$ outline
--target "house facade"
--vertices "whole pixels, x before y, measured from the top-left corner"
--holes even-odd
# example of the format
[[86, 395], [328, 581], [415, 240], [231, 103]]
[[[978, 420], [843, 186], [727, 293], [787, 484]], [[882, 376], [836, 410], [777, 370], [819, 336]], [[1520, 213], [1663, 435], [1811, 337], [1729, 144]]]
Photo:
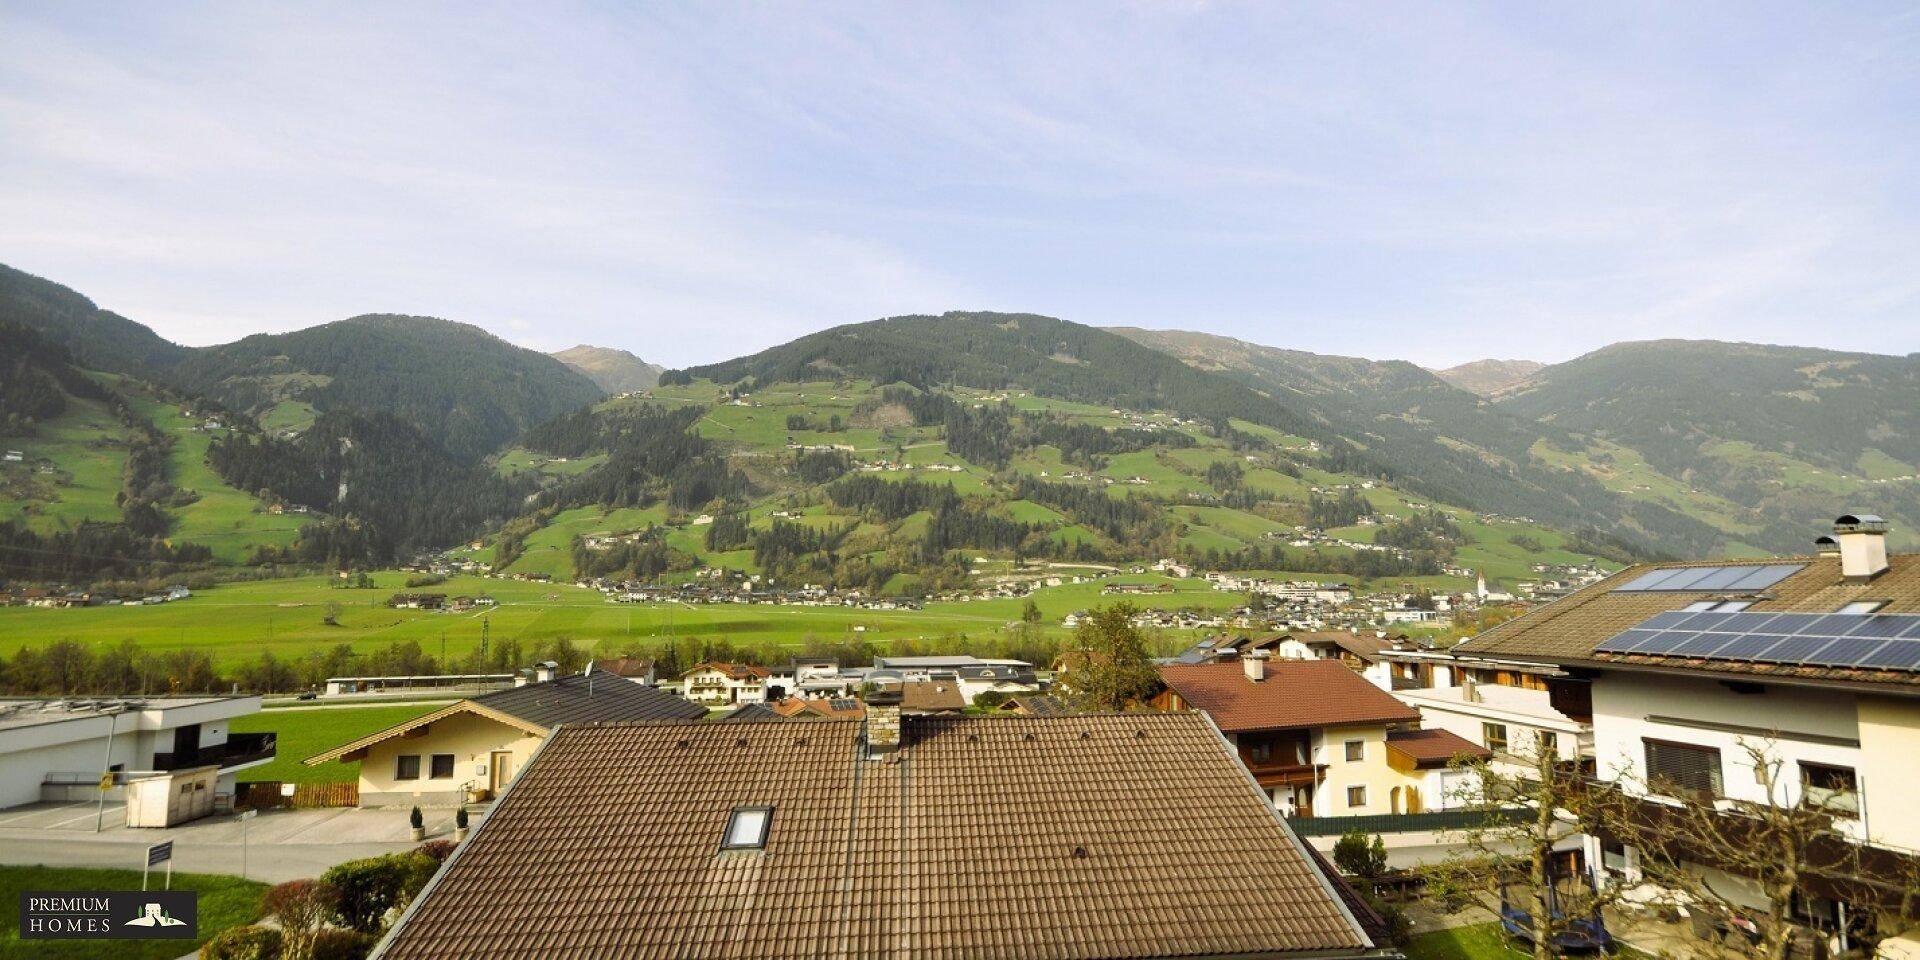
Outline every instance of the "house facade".
[[[1271, 660], [1259, 651], [1246, 656], [1203, 664], [1164, 664], [1159, 668], [1164, 690], [1151, 701], [1159, 710], [1203, 710], [1233, 743], [1250, 773], [1275, 807], [1287, 815], [1324, 817], [1414, 813], [1445, 808], [1451, 794], [1434, 774], [1428, 753], [1444, 748], [1448, 755], [1479, 756], [1481, 751], [1471, 743], [1443, 731], [1428, 733], [1415, 748], [1405, 735], [1418, 728], [1421, 715], [1336, 660]], [[1396, 734], [1403, 741], [1396, 752]]]
[[[1911, 810], [1920, 753], [1920, 555], [1888, 555], [1884, 523], [1874, 516], [1842, 516], [1812, 555], [1762, 560], [1636, 566], [1488, 631], [1455, 649], [1464, 655], [1551, 665], [1547, 695], [1556, 709], [1590, 729], [1594, 777], [1656, 802], [1669, 793], [1795, 805], [1814, 800], [1838, 815], [1832, 826], [1838, 836], [1906, 858], [1920, 852], [1920, 815]], [[1634, 881], [1638, 852], [1588, 838], [1587, 861], [1603, 867], [1602, 875]], [[1835, 903], [1811, 896], [1793, 908], [1809, 924], [1830, 929], [1845, 915]]]
[[277, 744], [273, 733], [231, 733], [231, 721], [260, 711], [259, 696], [195, 697], [38, 700], [0, 700], [0, 809], [39, 801], [98, 799], [103, 774], [114, 777], [106, 799], [122, 801], [130, 780], [211, 767], [209, 810], [232, 802], [237, 772], [274, 760]]
[[607, 672], [560, 677], [502, 690], [461, 701], [431, 713], [341, 745], [303, 761], [310, 766], [336, 760], [359, 761], [359, 804], [364, 807], [395, 806], [455, 806], [484, 790], [498, 795], [528, 762], [554, 728], [560, 724], [630, 720], [684, 720], [705, 718], [706, 709], [679, 696]]
[[688, 700], [710, 707], [723, 707], [762, 702], [780, 697], [769, 697], [769, 687], [774, 685], [772, 672], [765, 668], [749, 664], [722, 662], [703, 662], [682, 675], [682, 691]]

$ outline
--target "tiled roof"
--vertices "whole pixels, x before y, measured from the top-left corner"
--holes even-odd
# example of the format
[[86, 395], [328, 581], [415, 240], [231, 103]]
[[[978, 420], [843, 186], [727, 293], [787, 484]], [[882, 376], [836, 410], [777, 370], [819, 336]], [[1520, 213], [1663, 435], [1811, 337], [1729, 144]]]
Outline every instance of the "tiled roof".
[[908, 711], [934, 712], [941, 711], [963, 711], [968, 705], [967, 698], [954, 681], [924, 681], [903, 683], [901, 690], [901, 709]]
[[1007, 700], [1000, 708], [1003, 712], [1017, 713], [1032, 716], [1063, 716], [1073, 712], [1056, 697], [1049, 695], [1033, 695], [1031, 696], [1016, 696]]
[[1158, 667], [1162, 681], [1191, 708], [1206, 711], [1223, 730], [1232, 732], [1416, 721], [1419, 714], [1336, 660], [1280, 660], [1267, 662], [1263, 681], [1247, 680], [1241, 662], [1189, 665], [1169, 664]]
[[642, 678], [653, 672], [655, 663], [652, 659], [624, 658], [605, 659], [592, 661], [589, 666], [592, 672], [607, 672], [630, 678]]
[[1388, 646], [1388, 641], [1374, 634], [1362, 634], [1349, 631], [1323, 631], [1319, 632], [1296, 632], [1289, 636], [1306, 645], [1332, 644], [1362, 659], [1370, 661], [1377, 660], [1382, 649]]
[[[1264, 799], [1219, 733], [1193, 713], [1062, 717], [907, 717], [902, 747], [882, 759], [863, 759], [861, 722], [579, 726], [560, 730], [405, 915], [377, 955], [386, 960], [636, 960], [672, 957], [1027, 958], [1360, 955], [1371, 945], [1332, 881]], [[720, 851], [722, 834], [732, 809], [771, 806], [765, 850]]]
[[821, 699], [790, 697], [771, 704], [771, 711], [782, 717], [831, 718], [857, 719], [865, 714], [864, 704], [857, 699], [848, 698]]
[[1492, 751], [1450, 731], [1442, 729], [1391, 730], [1386, 737], [1389, 748], [1402, 754], [1419, 767], [1445, 766], [1456, 758], [1485, 760], [1493, 758]]
[[1920, 685], [1920, 675], [1901, 671], [1828, 668], [1600, 653], [1595, 648], [1601, 643], [1659, 613], [1679, 609], [1703, 599], [1753, 599], [1751, 611], [1829, 613], [1852, 601], [1885, 600], [1881, 613], [1920, 614], [1920, 554], [1891, 555], [1889, 569], [1865, 583], [1848, 582], [1842, 575], [1837, 556], [1783, 558], [1773, 562], [1806, 564], [1804, 568], [1756, 595], [1721, 591], [1614, 591], [1655, 568], [1751, 565], [1753, 560], [1692, 563], [1668, 563], [1633, 567], [1498, 626], [1454, 648], [1456, 653], [1540, 660], [1553, 663], [1685, 668], [1725, 674], [1765, 676], [1779, 679], [1874, 685]]

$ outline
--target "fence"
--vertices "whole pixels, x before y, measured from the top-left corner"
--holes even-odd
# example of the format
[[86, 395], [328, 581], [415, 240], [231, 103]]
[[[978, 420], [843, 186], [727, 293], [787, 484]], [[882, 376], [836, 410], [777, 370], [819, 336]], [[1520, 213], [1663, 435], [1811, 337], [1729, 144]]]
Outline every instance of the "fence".
[[1480, 828], [1511, 823], [1530, 815], [1530, 811], [1523, 809], [1502, 809], [1498, 810], [1454, 810], [1419, 813], [1333, 817], [1289, 817], [1288, 822], [1300, 836], [1337, 836], [1355, 830], [1370, 834], [1453, 831]]
[[283, 795], [283, 783], [276, 781], [262, 781], [237, 784], [234, 804], [240, 809], [353, 807], [358, 805], [358, 783], [310, 783], [295, 784], [293, 794], [289, 796]]

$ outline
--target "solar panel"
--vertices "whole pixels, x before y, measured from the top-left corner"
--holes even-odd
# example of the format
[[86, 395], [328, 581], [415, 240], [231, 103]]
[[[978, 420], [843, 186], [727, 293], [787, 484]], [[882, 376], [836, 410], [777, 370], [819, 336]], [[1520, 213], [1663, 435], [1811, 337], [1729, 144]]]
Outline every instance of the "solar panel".
[[1652, 570], [1616, 588], [1616, 592], [1638, 592], [1694, 590], [1749, 592], [1767, 588], [1804, 568], [1803, 564], [1748, 565], [1664, 568]]
[[1920, 672], [1920, 615], [1670, 611], [1656, 615], [1598, 645], [1597, 652], [1752, 662], [1797, 666], [1885, 669]]

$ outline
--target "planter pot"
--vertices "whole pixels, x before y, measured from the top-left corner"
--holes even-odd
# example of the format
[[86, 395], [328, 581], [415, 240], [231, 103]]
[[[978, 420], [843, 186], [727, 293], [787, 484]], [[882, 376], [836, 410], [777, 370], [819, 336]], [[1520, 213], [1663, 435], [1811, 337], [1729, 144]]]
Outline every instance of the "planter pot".
[[411, 837], [413, 841], [418, 842], [424, 840], [426, 832], [425, 827], [413, 827], [411, 830]]
[[454, 841], [457, 843], [464, 841], [469, 831], [468, 828], [461, 827], [454, 830]]

